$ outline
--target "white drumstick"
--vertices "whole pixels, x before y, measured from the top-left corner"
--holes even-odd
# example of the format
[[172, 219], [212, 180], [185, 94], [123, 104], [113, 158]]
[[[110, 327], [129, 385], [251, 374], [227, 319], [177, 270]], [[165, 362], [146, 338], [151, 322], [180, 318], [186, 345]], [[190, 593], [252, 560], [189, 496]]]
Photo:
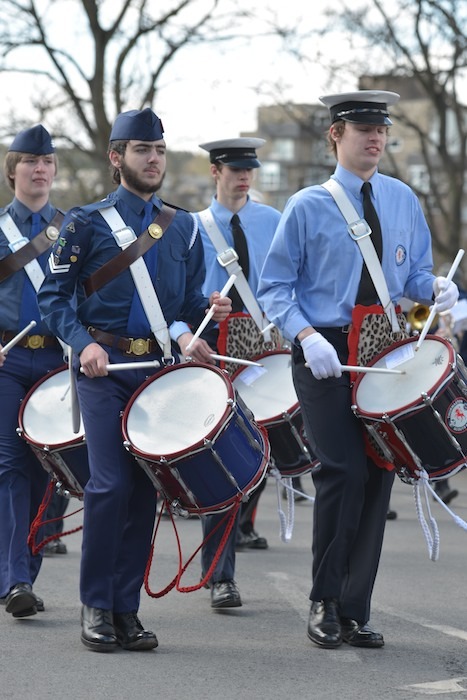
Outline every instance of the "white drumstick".
[[275, 326], [275, 324], [273, 323], [269, 323], [269, 324], [259, 332], [262, 334], [264, 334], [270, 330], [272, 330]]
[[[341, 365], [341, 370], [346, 371], [360, 373], [373, 373], [396, 374], [405, 374], [405, 371], [380, 367], [353, 366], [346, 365]], [[305, 363], [305, 367], [309, 367], [308, 363]]]
[[[415, 351], [417, 351], [421, 345], [427, 334], [432, 324], [437, 311], [436, 302], [432, 307], [432, 308], [423, 328], [418, 339], [415, 347]], [[457, 254], [450, 269], [446, 278], [447, 282], [451, 282], [463, 256], [465, 251], [462, 249], [460, 249]]]
[[[189, 344], [187, 345], [186, 350], [187, 351], [191, 348], [196, 339], [200, 336], [202, 332], [212, 318], [215, 312], [215, 304], [213, 304], [195, 333]], [[235, 281], [237, 276], [234, 274], [232, 274], [220, 292], [220, 297], [225, 297], [230, 289], [233, 285]]]
[[73, 353], [72, 346], [68, 345], [67, 352], [68, 350], [68, 371], [71, 393], [70, 397], [72, 426], [73, 431], [76, 435], [80, 431], [81, 421], [81, 417], [76, 385], [76, 381], [72, 365]]
[[1, 351], [3, 355], [6, 355], [8, 351], [24, 337], [33, 327], [37, 325], [36, 321], [33, 320], [21, 331], [10, 341], [3, 347]]
[[[117, 363], [105, 365], [108, 372], [114, 371], [136, 369], [157, 368], [161, 366], [160, 362], [156, 360], [152, 361], [144, 362]], [[80, 372], [84, 373], [83, 367], [80, 367]]]
[[353, 366], [345, 365], [341, 365], [341, 369], [344, 371], [363, 373], [402, 374], [405, 374], [405, 371], [380, 367]]
[[258, 362], [249, 360], [236, 358], [210, 353], [210, 356], [215, 359], [224, 361], [236, 364], [250, 366], [256, 366], [263, 367], [264, 365]]

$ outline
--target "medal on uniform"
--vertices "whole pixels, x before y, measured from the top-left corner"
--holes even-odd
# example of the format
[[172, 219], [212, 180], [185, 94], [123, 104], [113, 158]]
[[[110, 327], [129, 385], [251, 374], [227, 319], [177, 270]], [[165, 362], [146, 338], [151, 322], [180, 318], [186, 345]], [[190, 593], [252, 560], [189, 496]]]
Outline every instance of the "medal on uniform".
[[59, 233], [58, 229], [54, 226], [48, 226], [45, 232], [46, 237], [51, 241], [55, 241], [59, 238]]
[[163, 235], [163, 231], [160, 225], [153, 223], [149, 225], [148, 230], [149, 235], [156, 240], [161, 238]]

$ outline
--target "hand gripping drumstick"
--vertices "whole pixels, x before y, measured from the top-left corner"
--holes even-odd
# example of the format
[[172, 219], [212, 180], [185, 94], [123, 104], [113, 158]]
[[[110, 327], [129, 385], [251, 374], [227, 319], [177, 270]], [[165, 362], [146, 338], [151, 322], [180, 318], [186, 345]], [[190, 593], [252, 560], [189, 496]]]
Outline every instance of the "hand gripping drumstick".
[[3, 347], [1, 351], [3, 355], [6, 355], [10, 349], [20, 341], [33, 327], [37, 325], [36, 321], [33, 320], [21, 331], [15, 336]]
[[[421, 345], [427, 334], [431, 326], [435, 316], [437, 312], [436, 304], [435, 302], [427, 319], [418, 339], [415, 349], [416, 352]], [[463, 256], [465, 251], [462, 249], [460, 249], [457, 254], [450, 269], [446, 278], [447, 282], [451, 282]]]
[[[192, 346], [195, 341], [200, 335], [211, 319], [215, 312], [215, 304], [213, 304], [195, 333], [189, 344], [187, 345], [186, 350], [187, 352]], [[225, 297], [230, 289], [233, 285], [235, 281], [237, 276], [234, 274], [232, 274], [220, 292], [220, 297]]]

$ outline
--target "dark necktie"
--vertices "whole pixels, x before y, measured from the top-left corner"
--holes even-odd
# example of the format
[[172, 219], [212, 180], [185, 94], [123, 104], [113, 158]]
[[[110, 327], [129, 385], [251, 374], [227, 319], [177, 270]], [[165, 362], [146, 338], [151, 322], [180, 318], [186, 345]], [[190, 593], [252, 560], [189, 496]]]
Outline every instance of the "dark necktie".
[[[148, 333], [149, 322], [147, 318], [137, 290], [135, 288], [127, 326], [127, 331], [130, 337], [147, 337]], [[154, 282], [157, 260], [157, 245], [153, 245], [144, 255], [143, 258], [152, 279]], [[141, 225], [141, 232], [144, 232], [153, 221], [153, 206], [152, 202], [146, 202], [144, 206], [144, 213]]]
[[[231, 219], [231, 224], [233, 236], [234, 247], [238, 255], [238, 260], [247, 281], [249, 274], [249, 257], [247, 244], [245, 235], [240, 223], [240, 220], [237, 214], [234, 214]], [[232, 298], [232, 312], [234, 313], [243, 311], [244, 304], [240, 296], [234, 286], [230, 290], [229, 296]]]
[[[362, 186], [361, 190], [363, 194], [363, 211], [364, 217], [372, 231], [371, 238], [379, 259], [382, 260], [382, 236], [380, 222], [376, 211], [371, 200], [371, 192], [372, 188], [370, 182], [365, 182]], [[356, 304], [370, 305], [377, 302], [377, 294], [365, 262], [363, 265], [361, 278], [357, 294]]]
[[[19, 322], [19, 330], [21, 330], [33, 320], [39, 325], [41, 319], [37, 302], [37, 293], [25, 270], [24, 271], [25, 277], [21, 301], [21, 306]], [[30, 240], [40, 233], [42, 229], [41, 217], [39, 213], [32, 213], [31, 218], [31, 225]]]

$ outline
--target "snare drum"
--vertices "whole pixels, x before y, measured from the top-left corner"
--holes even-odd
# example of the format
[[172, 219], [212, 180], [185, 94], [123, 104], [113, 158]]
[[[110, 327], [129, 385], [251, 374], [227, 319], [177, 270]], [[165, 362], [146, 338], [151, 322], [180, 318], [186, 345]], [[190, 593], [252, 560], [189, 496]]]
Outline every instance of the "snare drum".
[[393, 462], [401, 480], [412, 483], [419, 478], [421, 469], [426, 471], [432, 481], [443, 479], [467, 466], [467, 377], [464, 364], [449, 342], [437, 336], [428, 335], [416, 351], [417, 337], [402, 340], [392, 345], [374, 358], [369, 366], [404, 370], [402, 375], [369, 373], [359, 375], [354, 385], [352, 399], [354, 413], [361, 418], [387, 460]]
[[69, 375], [68, 367], [64, 366], [52, 371], [34, 385], [26, 395], [20, 406], [18, 434], [28, 443], [43, 467], [52, 477], [60, 493], [82, 499], [84, 486], [89, 478], [89, 468], [87, 450], [83, 431], [73, 433], [72, 422]]
[[267, 429], [273, 459], [282, 476], [290, 477], [299, 476], [309, 471], [318, 464], [311, 451], [306, 438], [299, 404], [293, 383], [291, 365], [291, 352], [283, 349], [264, 353], [254, 358], [263, 367], [245, 366], [235, 372], [232, 377], [232, 382], [245, 402], [252, 411], [256, 421]]
[[231, 508], [241, 495], [244, 499], [259, 484], [265, 474], [269, 458], [269, 445], [266, 432], [252, 420], [248, 410], [236, 393], [227, 373], [214, 366], [195, 363], [187, 363], [172, 366], [147, 379], [129, 401], [122, 419], [122, 430], [125, 446], [144, 470], [154, 485], [172, 505], [196, 514], [220, 512]]

